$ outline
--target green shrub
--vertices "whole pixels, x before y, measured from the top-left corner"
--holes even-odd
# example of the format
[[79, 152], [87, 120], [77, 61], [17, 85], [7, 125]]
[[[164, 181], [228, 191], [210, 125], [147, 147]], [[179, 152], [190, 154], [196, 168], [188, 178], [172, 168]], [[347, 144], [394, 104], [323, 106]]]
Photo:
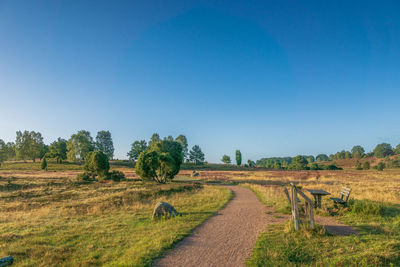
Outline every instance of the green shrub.
[[106, 179], [110, 168], [108, 157], [103, 152], [99, 151], [94, 151], [96, 152], [90, 152], [87, 156], [85, 161], [85, 165], [84, 167], [85, 171], [94, 176], [98, 176], [98, 178], [102, 180]]
[[125, 180], [126, 179], [124, 173], [120, 171], [115, 170], [111, 172], [108, 175], [108, 179], [110, 179], [114, 181], [118, 182], [122, 180]]
[[43, 157], [41, 164], [41, 168], [42, 170], [46, 170], [47, 172], [47, 162], [46, 157]]
[[343, 169], [338, 167], [334, 164], [329, 164], [331, 165], [327, 165], [323, 168], [326, 170], [341, 170]]
[[356, 170], [362, 170], [363, 169], [361, 163], [358, 161], [356, 161]]
[[348, 202], [348, 208], [351, 213], [358, 215], [376, 215], [381, 216], [385, 215], [386, 207], [383, 203], [365, 199], [366, 200], [353, 200], [353, 199]]
[[370, 169], [370, 162], [369, 161], [365, 161], [363, 164], [363, 169], [366, 170]]
[[386, 166], [384, 162], [379, 162], [378, 165], [377, 164], [374, 168], [378, 170], [379, 171], [383, 171]]
[[77, 175], [77, 180], [80, 181], [93, 181], [96, 179], [94, 178], [96, 177], [92, 176], [86, 172], [82, 173]]
[[310, 166], [310, 170], [321, 170], [322, 169], [321, 166], [314, 162], [314, 164], [313, 162]]

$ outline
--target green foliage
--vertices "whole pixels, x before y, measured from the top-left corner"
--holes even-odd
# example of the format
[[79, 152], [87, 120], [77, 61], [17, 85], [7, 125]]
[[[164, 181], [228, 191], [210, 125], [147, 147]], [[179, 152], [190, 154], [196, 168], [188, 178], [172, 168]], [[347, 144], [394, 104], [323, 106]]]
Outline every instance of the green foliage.
[[16, 135], [16, 154], [19, 159], [23, 159], [24, 160], [28, 159], [32, 159], [33, 161], [40, 156], [40, 153], [42, 149], [43, 143], [43, 138], [41, 134], [42, 133], [31, 131], [32, 132], [26, 131], [22, 132], [17, 130]]
[[47, 161], [46, 157], [43, 157], [41, 163], [41, 168], [42, 170], [46, 170], [47, 172]]
[[147, 147], [147, 142], [144, 140], [139, 140], [141, 141], [136, 141], [131, 145], [131, 149], [127, 154], [130, 160], [137, 160], [140, 154], [146, 150], [148, 146]]
[[250, 160], [249, 159], [247, 163], [248, 167], [253, 168], [257, 165], [256, 164], [254, 161]]
[[165, 139], [157, 142], [153, 142], [150, 146], [146, 151], [141, 153], [137, 161], [135, 168], [137, 174], [144, 180], [153, 180], [159, 183], [165, 183], [169, 180], [173, 179], [175, 175], [179, 172], [183, 160], [182, 151], [182, 145], [178, 142]]
[[363, 164], [363, 169], [365, 170], [369, 170], [370, 168], [370, 162], [369, 161], [365, 161]]
[[49, 152], [47, 154], [48, 157], [51, 158], [55, 158], [57, 162], [57, 163], [61, 163], [62, 161], [67, 159], [67, 142], [65, 139], [59, 138], [57, 140], [50, 144], [49, 148]]
[[156, 143], [160, 141], [161, 141], [161, 139], [158, 133], [154, 133], [151, 138], [150, 143], [149, 141], [149, 146], [150, 146], [154, 143]]
[[80, 161], [85, 160], [86, 155], [90, 152], [94, 151], [95, 147], [93, 139], [90, 134], [90, 132], [83, 130], [81, 130], [71, 136], [67, 143], [67, 156], [68, 160], [73, 161], [79, 160]]
[[293, 159], [291, 164], [289, 168], [291, 169], [298, 170], [306, 170], [307, 168], [308, 162], [306, 158], [303, 156], [299, 155], [294, 158]]
[[400, 168], [400, 160], [398, 159], [394, 159], [392, 160], [388, 160], [386, 163], [387, 168]]
[[363, 169], [361, 164], [357, 159], [356, 164], [356, 170], [362, 170]]
[[316, 160], [317, 162], [324, 161], [328, 161], [329, 159], [329, 157], [325, 154], [319, 154], [318, 156], [317, 154]]
[[[179, 142], [182, 146], [182, 151], [184, 161], [186, 159], [188, 159], [189, 155], [188, 148], [188, 144], [186, 136], [185, 136], [181, 134], [181, 135], [178, 136], [175, 140], [175, 141]], [[204, 160], [204, 153], [203, 155], [203, 162]]]
[[354, 146], [351, 151], [351, 154], [353, 158], [361, 158], [365, 155], [365, 151], [363, 147], [358, 145], [356, 146]]
[[108, 174], [107, 179], [108, 179], [118, 182], [122, 181], [126, 179], [124, 173], [120, 171], [115, 170], [113, 171], [112, 171]]
[[396, 153], [396, 155], [399, 154], [400, 154], [400, 145], [399, 143], [393, 151], [395, 155]]
[[242, 155], [240, 151], [241, 150], [236, 150], [236, 163], [239, 167], [241, 165], [242, 161]]
[[231, 160], [229, 156], [227, 155], [223, 155], [222, 159], [221, 160], [222, 162], [226, 164], [230, 164], [231, 162]]
[[82, 173], [81, 173], [77, 175], [77, 180], [80, 181], [95, 181], [95, 177], [91, 175], [86, 172]]
[[292, 158], [290, 157], [273, 157], [269, 158], [263, 158], [257, 161], [256, 164], [256, 165], [260, 167], [271, 168], [269, 169], [274, 168], [279, 165], [282, 168], [288, 167], [292, 161]]
[[107, 177], [110, 167], [109, 162], [107, 155], [100, 151], [95, 151], [93, 152], [89, 152], [85, 160], [84, 170], [90, 175], [95, 177], [97, 176], [100, 180], [104, 180], [108, 178]]
[[203, 153], [201, 149], [198, 145], [194, 145], [196, 146], [193, 146], [189, 153], [189, 162], [191, 162], [197, 164], [203, 164], [205, 159], [204, 153]]
[[352, 158], [352, 154], [348, 151], [343, 150], [341, 151], [336, 153], [336, 154], [332, 155], [331, 154], [329, 158], [330, 160], [343, 159], [347, 159]]
[[343, 169], [338, 167], [334, 164], [330, 164], [326, 166], [322, 169], [329, 170], [341, 170]]
[[386, 207], [384, 203], [370, 200], [367, 199], [361, 200], [352, 199], [348, 202], [347, 206], [349, 211], [350, 212], [355, 215], [371, 215], [384, 216], [386, 211]]
[[373, 152], [375, 157], [379, 158], [383, 158], [385, 157], [393, 154], [392, 148], [390, 144], [386, 143], [381, 143], [376, 146]]
[[6, 159], [7, 161], [7, 153], [6, 146], [5, 142], [1, 139], [0, 140], [0, 166]]
[[308, 163], [312, 163], [315, 162], [315, 157], [311, 155], [307, 156], [304, 156], [306, 159]]
[[113, 159], [114, 154], [114, 150], [113, 141], [111, 135], [112, 134], [108, 131], [103, 131], [105, 130], [101, 131], [100, 131], [97, 133], [95, 146], [97, 150], [101, 151], [105, 154], [106, 154], [109, 159]]
[[380, 171], [383, 171], [384, 170], [386, 166], [384, 162], [383, 163], [382, 161], [378, 163], [374, 168], [375, 168]]
[[310, 166], [310, 170], [321, 170], [322, 169], [318, 164], [314, 162], [314, 164], [313, 162]]

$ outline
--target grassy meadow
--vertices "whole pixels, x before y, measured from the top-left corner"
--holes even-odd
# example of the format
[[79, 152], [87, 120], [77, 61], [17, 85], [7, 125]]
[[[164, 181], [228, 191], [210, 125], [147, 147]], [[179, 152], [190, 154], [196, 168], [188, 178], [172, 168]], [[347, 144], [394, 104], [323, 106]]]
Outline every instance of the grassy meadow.
[[319, 226], [314, 230], [304, 229], [295, 233], [291, 222], [281, 225], [270, 226], [259, 238], [253, 252], [252, 258], [247, 261], [248, 266], [400, 266], [400, 171], [396, 170], [374, 171], [376, 170], [360, 171], [348, 170], [338, 171], [236, 171], [216, 171], [200, 171], [199, 179], [212, 183], [216, 181], [220, 183], [235, 183], [252, 189], [265, 205], [274, 207], [277, 212], [290, 213], [290, 207], [282, 189], [282, 185], [292, 182], [304, 188], [323, 189], [331, 193], [333, 197], [338, 197], [342, 185], [352, 189], [349, 202], [346, 208], [335, 207], [329, 197], [324, 197], [322, 208], [316, 210], [317, 215], [328, 216], [344, 222], [358, 230], [361, 235], [341, 236], [332, 236]]
[[[137, 181], [132, 169], [126, 169], [128, 180], [118, 183], [110, 181], [99, 183], [78, 183], [75, 178], [78, 171], [73, 164], [49, 164], [51, 172], [40, 171], [34, 168], [39, 163], [21, 163], [12, 165], [5, 164], [0, 170], [0, 222], [2, 226], [0, 230], [0, 257], [11, 255], [15, 258], [14, 266], [150, 266], [153, 259], [161, 255], [163, 251], [190, 233], [192, 229], [211, 216], [231, 198], [230, 190], [220, 187], [203, 185], [196, 183], [175, 182], [164, 185]], [[164, 219], [153, 221], [151, 217], [154, 206], [159, 201], [168, 201], [183, 215], [170, 220]]]

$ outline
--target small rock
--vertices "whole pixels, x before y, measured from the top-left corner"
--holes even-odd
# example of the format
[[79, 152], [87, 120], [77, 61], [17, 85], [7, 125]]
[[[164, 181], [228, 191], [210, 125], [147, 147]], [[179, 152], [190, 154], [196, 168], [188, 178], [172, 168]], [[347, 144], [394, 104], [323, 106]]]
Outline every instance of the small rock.
[[153, 219], [157, 218], [166, 217], [174, 217], [178, 215], [178, 214], [174, 207], [168, 203], [164, 202], [160, 202], [156, 204], [156, 205], [153, 212]]
[[195, 177], [199, 176], [199, 173], [194, 170], [191, 175], [191, 177]]

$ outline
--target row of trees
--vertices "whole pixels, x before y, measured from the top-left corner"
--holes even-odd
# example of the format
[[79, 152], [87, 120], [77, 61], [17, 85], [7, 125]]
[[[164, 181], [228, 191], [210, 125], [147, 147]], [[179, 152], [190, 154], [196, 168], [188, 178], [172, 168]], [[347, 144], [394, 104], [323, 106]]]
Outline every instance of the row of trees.
[[395, 147], [397, 148], [393, 148], [390, 144], [386, 143], [381, 143], [376, 146], [372, 152], [366, 153], [364, 148], [363, 147], [359, 145], [355, 146], [350, 150], [352, 151], [347, 151], [343, 150], [334, 154], [329, 155], [329, 160], [343, 159], [356, 158], [356, 159], [365, 158], [369, 157], [374, 156], [378, 158], [383, 158], [387, 156], [398, 154], [400, 154], [400, 144]]
[[34, 161], [39, 158], [41, 159], [46, 156], [48, 158], [53, 158], [60, 162], [67, 159], [71, 161], [83, 161], [89, 152], [97, 151], [101, 151], [110, 159], [112, 159], [114, 155], [114, 147], [110, 131], [98, 131], [95, 141], [91, 136], [89, 131], [81, 130], [71, 136], [71, 137], [68, 141], [60, 137], [49, 145], [44, 144], [42, 136], [40, 132], [30, 131], [17, 131], [15, 143], [11, 142], [6, 143], [0, 139], [0, 163], [7, 160], [17, 160], [15, 159], [25, 160], [30, 159]]
[[[182, 149], [181, 153], [182, 155], [182, 162], [186, 161], [187, 162], [198, 164], [203, 164], [205, 161], [205, 156], [201, 149], [199, 145], [194, 145], [190, 151], [188, 149], [188, 144], [186, 136], [180, 135], [174, 139], [172, 136], [165, 137], [163, 140], [172, 141], [176, 141], [181, 145]], [[154, 144], [158, 143], [158, 142], [162, 141], [158, 133], [154, 133], [149, 141], [144, 140], [140, 140], [134, 141], [131, 145], [131, 150], [127, 154], [130, 160], [137, 161], [141, 153], [145, 151]]]

